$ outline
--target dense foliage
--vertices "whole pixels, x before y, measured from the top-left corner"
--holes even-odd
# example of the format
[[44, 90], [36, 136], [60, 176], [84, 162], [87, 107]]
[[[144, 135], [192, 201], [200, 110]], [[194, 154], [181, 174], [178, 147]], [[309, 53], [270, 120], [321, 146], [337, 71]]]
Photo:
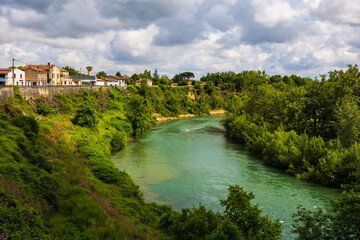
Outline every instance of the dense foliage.
[[[0, 238], [17, 239], [219, 239], [277, 239], [281, 234], [281, 224], [277, 221], [273, 222], [266, 216], [262, 216], [258, 206], [250, 203], [254, 196], [238, 186], [230, 186], [228, 198], [220, 203], [225, 209], [224, 214], [209, 211], [202, 205], [176, 212], [169, 207], [145, 203], [139, 188], [127, 173], [115, 167], [111, 160], [111, 153], [125, 147], [130, 139], [140, 135], [155, 124], [156, 117], [171, 117], [186, 114], [203, 115], [214, 109], [224, 108], [229, 112], [223, 123], [229, 137], [244, 144], [250, 149], [262, 155], [265, 163], [282, 168], [296, 177], [342, 188], [351, 192], [343, 194], [327, 214], [320, 210], [314, 212], [301, 209], [294, 215], [297, 220], [294, 231], [302, 239], [344, 239], [359, 238], [359, 213], [360, 167], [359, 118], [360, 74], [357, 66], [349, 66], [349, 70], [331, 72], [327, 81], [324, 76], [320, 81], [294, 76], [269, 76], [259, 71], [247, 71], [237, 74], [231, 72], [210, 74], [202, 79], [206, 82], [205, 87], [196, 83], [193, 87], [170, 87], [168, 78], [162, 77], [158, 79], [159, 86], [130, 86], [125, 92], [115, 88], [105, 91], [91, 91], [56, 96], [56, 106], [62, 106], [54, 112], [54, 106], [40, 101], [31, 108], [21, 96], [17, 87], [15, 97], [2, 104], [0, 108], [6, 115], [0, 113], [0, 202]], [[140, 77], [151, 77], [151, 71], [145, 71]], [[42, 118], [36, 119], [38, 113]]]
[[225, 214], [221, 214], [206, 210], [205, 206], [200, 204], [198, 208], [197, 207], [182, 209], [182, 213], [173, 212], [163, 215], [160, 221], [160, 225], [163, 230], [175, 240], [190, 239], [188, 240], [205, 239], [211, 240], [226, 239], [230, 239], [234, 240], [241, 239], [278, 239], [281, 234], [282, 229], [281, 224], [278, 220], [274, 222], [269, 219], [268, 216], [261, 216], [261, 210], [258, 209], [258, 205], [251, 205], [250, 200], [254, 198], [253, 192], [247, 193], [240, 186], [236, 185], [228, 187], [229, 193], [226, 200], [221, 200], [221, 205], [225, 207]]
[[346, 194], [342, 194], [337, 201], [332, 202], [329, 213], [325, 213], [321, 208], [314, 211], [310, 211], [300, 207], [298, 212], [293, 216], [296, 218], [293, 232], [299, 235], [298, 239], [303, 240], [314, 239], [312, 240], [331, 239], [360, 239], [360, 194], [358, 193], [351, 192]]
[[255, 71], [244, 71], [236, 74], [236, 73], [231, 71], [227, 72], [208, 73], [207, 75], [200, 78], [200, 80], [205, 82], [210, 83], [217, 87], [224, 90], [237, 91], [247, 91], [251, 90], [256, 89], [257, 86], [264, 84], [271, 84], [284, 83], [288, 85], [295, 86], [301, 86], [306, 85], [311, 82], [311, 78], [302, 78], [298, 76], [294, 75], [290, 76], [283, 76], [278, 75], [269, 77], [264, 71]]
[[[143, 85], [139, 87], [129, 88], [126, 98], [123, 91], [113, 88], [107, 91], [90, 91], [57, 96], [52, 101], [59, 109], [53, 112], [55, 105], [46, 104], [46, 99], [38, 99], [32, 110], [20, 95], [4, 103], [1, 108], [11, 116], [0, 114], [0, 139], [1, 143], [0, 154], [0, 239], [165, 239], [172, 238], [191, 239], [190, 235], [184, 238], [181, 234], [170, 229], [182, 229], [182, 220], [167, 226], [163, 224], [167, 216], [180, 216], [169, 207], [145, 203], [139, 188], [127, 173], [115, 167], [111, 159], [111, 153], [125, 147], [130, 139], [139, 135], [155, 124], [155, 113], [165, 116], [174, 116], [191, 113], [198, 115], [208, 113], [210, 109], [224, 107], [229, 96], [215, 93], [208, 95], [202, 87], [192, 91], [187, 87], [174, 89], [165, 85], [151, 88]], [[192, 214], [200, 227], [207, 224], [206, 219], [200, 218], [203, 210], [215, 219], [216, 228], [211, 230], [212, 239], [227, 236], [232, 237], [241, 237], [249, 234], [239, 226], [244, 219], [232, 222], [228, 216], [208, 211], [203, 206], [200, 211]], [[273, 240], [281, 234], [281, 226], [277, 223], [269, 223], [275, 227], [269, 235]], [[253, 217], [262, 219], [256, 206], [249, 206], [254, 213]], [[201, 239], [203, 232], [197, 231], [191, 234], [192, 239]], [[259, 228], [254, 229], [251, 234], [262, 234]], [[37, 113], [44, 116], [36, 119]], [[250, 204], [250, 199], [244, 199]], [[240, 189], [243, 195], [247, 194]]]
[[342, 187], [348, 190], [360, 190], [360, 169], [359, 140], [360, 134], [358, 124], [360, 120], [359, 107], [357, 100], [360, 96], [360, 74], [357, 67], [349, 66], [348, 71], [338, 71], [330, 72], [329, 80], [313, 81], [304, 86], [290, 85], [283, 82], [278, 82], [271, 84], [267, 81], [255, 88], [240, 99], [235, 99], [229, 109], [229, 113], [224, 121], [224, 125], [230, 138], [235, 139], [247, 145], [250, 149], [263, 155], [264, 161], [268, 164], [283, 168], [289, 173], [299, 178], [309, 180], [336, 187]]
[[[349, 66], [347, 71], [342, 70], [330, 72], [328, 80], [323, 75], [321, 80], [311, 81], [294, 77], [287, 78], [259, 76], [252, 86], [240, 85], [240, 91], [251, 90], [238, 98], [233, 98], [227, 108], [229, 112], [223, 122], [229, 137], [247, 146], [251, 150], [262, 155], [265, 163], [271, 165], [285, 169], [287, 173], [294, 175], [298, 178], [317, 182], [327, 186], [340, 187], [346, 191], [332, 206], [326, 214], [320, 209], [314, 212], [301, 208], [298, 213], [293, 216], [297, 217], [294, 232], [299, 234], [298, 239], [359, 239], [359, 209], [360, 195], [351, 191], [360, 192], [360, 141], [359, 120], [360, 74], [358, 66]], [[243, 83], [250, 82], [245, 75]]]

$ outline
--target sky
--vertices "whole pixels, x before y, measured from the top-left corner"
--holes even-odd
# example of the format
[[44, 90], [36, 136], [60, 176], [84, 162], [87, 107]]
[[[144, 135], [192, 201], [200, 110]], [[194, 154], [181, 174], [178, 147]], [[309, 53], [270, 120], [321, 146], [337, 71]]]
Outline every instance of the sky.
[[50, 62], [60, 67], [69, 66], [86, 73], [85, 67], [90, 65], [94, 67], [93, 73], [103, 71], [114, 75], [118, 70], [123, 74], [129, 75], [142, 72], [146, 69], [153, 71], [157, 68], [159, 75], [166, 74], [171, 78], [175, 74], [187, 71], [195, 72], [196, 80], [208, 73], [228, 71], [240, 72], [244, 70], [265, 70], [268, 75], [289, 75], [294, 74], [304, 77], [315, 77], [333, 70], [346, 69], [348, 64], [360, 64], [360, 0], [131, 0], [0, 0], [0, 24], [2, 31], [0, 35], [0, 67], [9, 67], [14, 57], [16, 66], [28, 64], [46, 64]]

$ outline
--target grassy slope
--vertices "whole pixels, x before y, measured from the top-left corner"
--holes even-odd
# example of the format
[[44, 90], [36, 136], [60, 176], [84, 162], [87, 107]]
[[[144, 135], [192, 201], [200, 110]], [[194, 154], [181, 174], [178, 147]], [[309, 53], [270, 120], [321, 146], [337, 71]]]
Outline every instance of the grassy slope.
[[[0, 233], [12, 239], [31, 239], [36, 238], [47, 239], [164, 239], [163, 235], [154, 228], [163, 209], [168, 210], [170, 208], [144, 203], [138, 188], [129, 175], [116, 169], [111, 162], [111, 153], [107, 136], [112, 130], [108, 123], [109, 119], [115, 115], [122, 115], [113, 111], [102, 112], [98, 131], [73, 125], [70, 120], [74, 112], [68, 110], [66, 114], [42, 118], [38, 121], [40, 130], [34, 143], [25, 136], [27, 131], [13, 125], [13, 121], [1, 114], [0, 129], [1, 133], [0, 168], [0, 201], [1, 205]], [[35, 115], [23, 100], [12, 99], [2, 106], [3, 112], [11, 113], [12, 117], [25, 112], [29, 115]], [[96, 168], [104, 166], [119, 178], [111, 184], [106, 183], [94, 175]], [[82, 142], [82, 151], [79, 150], [79, 142]], [[50, 171], [46, 166], [50, 165]]]
[[[83, 92], [78, 94], [60, 95], [52, 99], [38, 99], [25, 102], [19, 94], [0, 105], [0, 204], [0, 239], [8, 237], [12, 239], [164, 239], [169, 238], [157, 230], [161, 216], [172, 211], [170, 207], [145, 203], [139, 188], [126, 172], [118, 170], [111, 161], [111, 150], [122, 148], [127, 145], [127, 139], [137, 132], [132, 130], [128, 113], [133, 110], [132, 118], [140, 122], [141, 132], [155, 122], [150, 114], [157, 112], [164, 116], [175, 116], [188, 113], [199, 115], [224, 105], [222, 96], [207, 95], [200, 89], [193, 91], [198, 98], [193, 101], [188, 96], [189, 87], [179, 88], [164, 87], [164, 89], [140, 87], [129, 89], [131, 95], [141, 94], [141, 98], [123, 98], [123, 92], [114, 89], [108, 92]], [[90, 106], [96, 113], [98, 123], [96, 128], [81, 127], [73, 124], [71, 120], [83, 106]], [[33, 117], [38, 118], [36, 105], [40, 102], [44, 113], [55, 112], [35, 121]], [[148, 108], [139, 116], [137, 106], [129, 106], [137, 100], [140, 105], [145, 104]]]

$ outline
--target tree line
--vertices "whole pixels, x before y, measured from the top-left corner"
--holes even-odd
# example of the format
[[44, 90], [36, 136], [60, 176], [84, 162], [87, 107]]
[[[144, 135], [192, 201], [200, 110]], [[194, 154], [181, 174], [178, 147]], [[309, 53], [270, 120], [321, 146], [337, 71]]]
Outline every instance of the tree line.
[[[0, 225], [0, 234], [13, 239], [51, 238], [98, 239], [113, 238], [144, 239], [278, 239], [281, 234], [281, 223], [277, 220], [273, 221], [262, 214], [258, 206], [250, 203], [254, 195], [245, 191], [239, 186], [229, 186], [229, 195], [219, 203], [226, 209], [224, 213], [212, 212], [202, 205], [176, 212], [169, 207], [145, 203], [139, 188], [127, 173], [118, 169], [111, 160], [111, 153], [125, 147], [130, 139], [141, 135], [156, 123], [154, 113], [169, 116], [191, 113], [197, 115], [205, 114], [214, 109], [224, 108], [229, 112], [223, 123], [229, 137], [246, 145], [250, 149], [263, 155], [265, 163], [279, 167], [300, 178], [342, 188], [347, 191], [335, 202], [327, 213], [321, 210], [311, 211], [300, 208], [295, 217], [294, 231], [300, 239], [359, 239], [360, 197], [358, 191], [359, 134], [356, 126], [357, 106], [359, 71], [356, 65], [345, 71], [335, 71], [330, 73], [329, 79], [303, 81], [276, 76], [276, 80], [260, 71], [241, 72], [242, 79], [238, 89], [224, 90], [224, 80], [218, 84], [209, 80], [205, 86], [197, 84], [193, 88], [185, 87], [174, 88], [160, 82], [159, 87], [131, 86], [125, 92], [115, 88], [104, 91], [91, 91], [56, 96], [55, 100], [38, 99], [29, 106], [18, 93], [1, 107], [8, 115], [0, 114], [0, 126], [2, 145], [0, 152], [0, 197], [2, 203]], [[342, 131], [350, 131], [352, 137], [348, 137]]]
[[[252, 89], [239, 98], [234, 98], [232, 102], [228, 107], [229, 112], [223, 122], [229, 137], [245, 145], [251, 150], [263, 156], [264, 163], [284, 169], [288, 173], [298, 178], [320, 183], [324, 185], [341, 188], [344, 192], [340, 200], [347, 208], [351, 208], [353, 212], [346, 217], [346, 209], [337, 210], [333, 207], [330, 216], [321, 211], [313, 212], [301, 209], [297, 215], [298, 219], [295, 231], [300, 234], [299, 239], [354, 239], [360, 236], [359, 212], [360, 194], [360, 140], [359, 121], [360, 73], [358, 67], [349, 65], [347, 71], [339, 70], [330, 72], [328, 78], [322, 74], [321, 79], [309, 80], [305, 79], [296, 81], [292, 78], [273, 78], [260, 74], [256, 83], [249, 86], [244, 85], [240, 90]], [[333, 206], [341, 206], [335, 202]], [[318, 238], [312, 238], [319, 233]], [[358, 223], [355, 227], [354, 222]]]

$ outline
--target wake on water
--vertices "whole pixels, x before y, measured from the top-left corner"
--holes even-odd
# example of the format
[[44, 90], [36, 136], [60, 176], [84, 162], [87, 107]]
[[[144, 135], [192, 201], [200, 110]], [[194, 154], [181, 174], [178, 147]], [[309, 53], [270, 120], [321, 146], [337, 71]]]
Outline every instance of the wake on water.
[[185, 129], [185, 131], [186, 133], [201, 132], [219, 133], [224, 133], [225, 129], [223, 126], [205, 126], [205, 127], [190, 129]]

